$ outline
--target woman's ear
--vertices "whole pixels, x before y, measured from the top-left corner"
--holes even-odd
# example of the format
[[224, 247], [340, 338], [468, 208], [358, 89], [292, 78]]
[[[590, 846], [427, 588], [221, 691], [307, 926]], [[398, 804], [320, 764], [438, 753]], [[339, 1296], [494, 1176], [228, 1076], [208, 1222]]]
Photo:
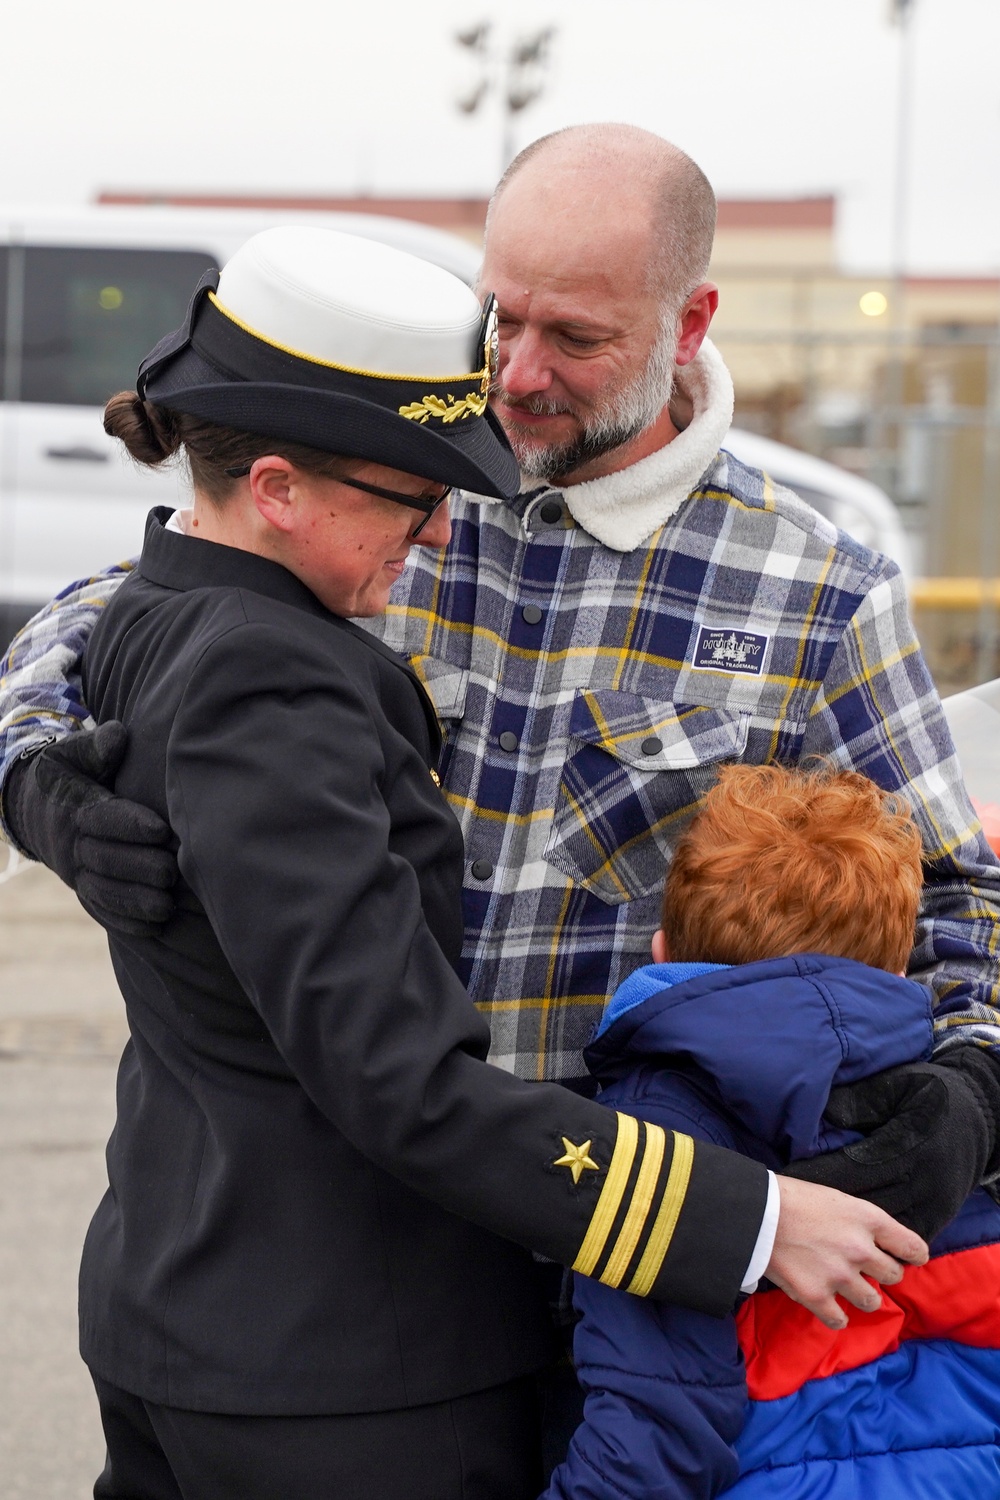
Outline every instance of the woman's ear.
[[666, 936], [662, 929], [658, 929], [654, 934], [652, 940], [652, 955], [655, 963], [662, 964], [670, 962], [669, 951]]
[[257, 511], [267, 523], [283, 533], [291, 532], [295, 523], [294, 485], [297, 475], [295, 467], [278, 455], [267, 455], [254, 461], [248, 477], [252, 496]]

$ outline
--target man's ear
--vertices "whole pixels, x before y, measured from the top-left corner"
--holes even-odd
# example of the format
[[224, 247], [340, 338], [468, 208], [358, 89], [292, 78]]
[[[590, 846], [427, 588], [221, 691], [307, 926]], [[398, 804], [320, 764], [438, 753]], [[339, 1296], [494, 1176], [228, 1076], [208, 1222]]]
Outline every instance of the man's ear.
[[277, 455], [267, 455], [254, 461], [248, 477], [252, 496], [257, 511], [267, 523], [283, 533], [291, 532], [295, 523], [295, 483], [299, 472], [285, 459]]
[[685, 365], [695, 358], [708, 332], [709, 327], [718, 305], [719, 297], [718, 289], [713, 283], [702, 283], [690, 296], [681, 311], [678, 322], [678, 339], [675, 362], [679, 367]]
[[652, 940], [652, 956], [655, 963], [661, 964], [670, 963], [669, 950], [665, 933], [661, 928], [654, 933]]

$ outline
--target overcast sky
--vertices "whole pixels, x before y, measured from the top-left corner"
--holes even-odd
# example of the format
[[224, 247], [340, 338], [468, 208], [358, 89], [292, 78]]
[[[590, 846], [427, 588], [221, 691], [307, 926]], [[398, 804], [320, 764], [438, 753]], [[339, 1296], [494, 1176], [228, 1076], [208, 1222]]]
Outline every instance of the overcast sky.
[[[145, 0], [7, 0], [0, 23], [2, 149], [0, 153], [0, 202], [82, 203], [104, 188], [430, 195], [487, 193], [500, 166], [501, 125], [495, 108], [463, 118], [452, 102], [475, 75], [470, 57], [453, 43], [453, 32], [488, 18], [506, 41], [550, 23], [557, 31], [544, 97], [517, 119], [517, 145], [564, 124], [603, 119], [627, 120], [666, 135], [698, 159], [722, 196], [838, 194], [839, 248], [845, 268], [877, 271], [889, 263], [900, 32], [889, 24], [889, 0], [539, 0], [445, 5], [439, 0]], [[911, 138], [906, 260], [911, 271], [1000, 273], [1000, 0], [914, 0]]]

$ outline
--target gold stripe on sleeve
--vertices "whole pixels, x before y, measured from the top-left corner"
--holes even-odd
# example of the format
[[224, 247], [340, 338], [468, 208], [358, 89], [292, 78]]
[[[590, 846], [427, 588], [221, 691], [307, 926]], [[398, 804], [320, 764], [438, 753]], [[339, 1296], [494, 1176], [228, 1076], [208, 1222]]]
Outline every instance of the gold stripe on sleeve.
[[612, 1227], [620, 1207], [634, 1161], [638, 1144], [639, 1126], [637, 1119], [630, 1115], [617, 1113], [618, 1128], [613, 1155], [598, 1202], [576, 1260], [572, 1269], [584, 1275], [591, 1275], [603, 1252]]
[[599, 1279], [608, 1286], [619, 1286], [631, 1262], [647, 1222], [660, 1176], [665, 1150], [665, 1131], [657, 1125], [645, 1122], [646, 1140], [645, 1151], [626, 1216], [615, 1246]]
[[636, 1272], [627, 1290], [637, 1295], [648, 1295], [658, 1276], [675, 1230], [688, 1187], [694, 1158], [694, 1143], [691, 1136], [674, 1131], [674, 1150], [667, 1182], [653, 1228]]

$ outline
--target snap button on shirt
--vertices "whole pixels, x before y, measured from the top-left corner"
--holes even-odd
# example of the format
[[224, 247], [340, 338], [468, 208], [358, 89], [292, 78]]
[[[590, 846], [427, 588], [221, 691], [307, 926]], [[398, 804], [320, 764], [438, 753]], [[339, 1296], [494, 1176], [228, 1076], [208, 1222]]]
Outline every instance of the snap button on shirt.
[[483, 881], [488, 880], [491, 876], [493, 872], [493, 864], [486, 860], [475, 860], [471, 867], [471, 873], [476, 880]]
[[660, 753], [663, 748], [662, 742], [657, 736], [650, 736], [642, 742], [640, 748], [643, 755], [650, 756], [654, 756]]
[[519, 743], [518, 736], [512, 732], [507, 731], [500, 734], [499, 739], [499, 746], [506, 752], [510, 753], [517, 750]]
[[542, 620], [543, 614], [542, 610], [536, 605], [525, 605], [521, 612], [523, 621], [529, 625], [536, 625]]

